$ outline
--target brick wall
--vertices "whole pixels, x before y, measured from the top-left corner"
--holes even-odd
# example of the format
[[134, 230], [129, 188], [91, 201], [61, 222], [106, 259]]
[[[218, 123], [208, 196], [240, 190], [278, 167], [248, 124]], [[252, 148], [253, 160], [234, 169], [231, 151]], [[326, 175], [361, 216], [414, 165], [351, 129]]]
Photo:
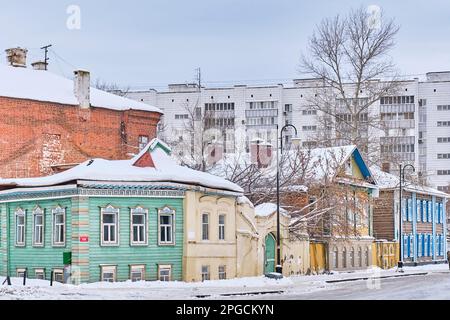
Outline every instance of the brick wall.
[[0, 177], [4, 178], [27, 177], [41, 176], [53, 173], [52, 166], [56, 165], [78, 163], [93, 158], [103, 158], [113, 160], [128, 159], [139, 152], [139, 135], [148, 136], [150, 140], [156, 136], [157, 125], [160, 115], [156, 113], [143, 111], [120, 111], [98, 108], [83, 110], [75, 106], [0, 97]]

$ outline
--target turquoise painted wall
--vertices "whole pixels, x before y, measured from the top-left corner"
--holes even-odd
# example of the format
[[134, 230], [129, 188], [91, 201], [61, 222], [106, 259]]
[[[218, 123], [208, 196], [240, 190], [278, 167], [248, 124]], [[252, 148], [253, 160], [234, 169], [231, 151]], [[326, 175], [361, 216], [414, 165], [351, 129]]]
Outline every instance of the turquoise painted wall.
[[[146, 264], [146, 280], [157, 280], [158, 264], [165, 264], [172, 265], [172, 280], [182, 280], [183, 236], [183, 226], [184, 222], [183, 209], [183, 199], [131, 198], [90, 198], [89, 203], [90, 221], [89, 264], [90, 282], [95, 282], [100, 280], [100, 265], [105, 264], [115, 264], [118, 266], [117, 271], [117, 281], [129, 280], [130, 264]], [[120, 221], [120, 247], [102, 247], [100, 244], [100, 208], [108, 206], [108, 204], [120, 209], [119, 217]], [[130, 208], [134, 208], [140, 206], [148, 210], [149, 220], [148, 234], [149, 238], [148, 246], [142, 247], [137, 247], [131, 246], [130, 235]], [[175, 234], [176, 246], [158, 246], [158, 209], [162, 208], [167, 205], [176, 210], [176, 218], [175, 222], [176, 226]]]
[[[18, 202], [0, 204], [0, 273], [5, 276], [8, 262], [11, 276], [16, 276], [16, 269], [27, 268], [31, 279], [35, 277], [34, 268], [42, 268], [46, 269], [46, 278], [50, 279], [51, 270], [55, 268], [63, 268], [63, 252], [70, 252], [78, 246], [88, 247], [88, 252], [77, 256], [89, 260], [89, 265], [82, 270], [89, 273], [89, 277], [84, 279], [90, 282], [97, 282], [101, 280], [100, 265], [117, 265], [117, 281], [127, 281], [130, 276], [130, 265], [146, 265], [145, 278], [150, 281], [158, 279], [158, 265], [172, 265], [172, 280], [182, 280], [184, 211], [182, 198], [113, 198], [102, 197], [100, 198], [84, 198], [81, 208], [77, 200], [70, 199]], [[116, 247], [102, 247], [100, 240], [100, 221], [101, 208], [110, 205], [120, 209], [119, 218], [120, 245]], [[130, 209], [140, 206], [148, 210], [148, 246], [131, 246], [130, 231]], [[175, 246], [158, 246], [158, 209], [168, 206], [176, 210], [175, 225]], [[66, 246], [62, 248], [52, 247], [52, 219], [51, 210], [59, 205], [66, 209]], [[45, 246], [41, 248], [33, 247], [32, 240], [33, 219], [32, 215], [34, 208], [38, 205], [45, 210]], [[15, 247], [15, 211], [19, 207], [26, 211], [26, 247]], [[80, 222], [77, 212], [84, 207], [89, 210], [89, 215], [87, 223], [81, 227], [76, 225]], [[89, 236], [89, 242], [80, 244], [79, 239], [81, 235]], [[8, 237], [4, 236], [7, 231]]]
[[[9, 271], [11, 276], [16, 276], [16, 270], [19, 268], [28, 268], [29, 277], [34, 279], [34, 268], [45, 268], [46, 272], [46, 278], [50, 280], [50, 275], [52, 268], [63, 268], [63, 253], [71, 251], [71, 219], [71, 199], [63, 199], [61, 200], [32, 201], [26, 202], [16, 202], [7, 204], [8, 219], [8, 223], [10, 227], [8, 231], [9, 253]], [[66, 209], [66, 246], [62, 248], [58, 247], [53, 247], [52, 240], [52, 210], [59, 205]], [[33, 217], [33, 211], [38, 204], [45, 212], [45, 218], [44, 247], [33, 247], [32, 241]], [[26, 211], [26, 247], [17, 247], [15, 244], [15, 211], [19, 207]]]

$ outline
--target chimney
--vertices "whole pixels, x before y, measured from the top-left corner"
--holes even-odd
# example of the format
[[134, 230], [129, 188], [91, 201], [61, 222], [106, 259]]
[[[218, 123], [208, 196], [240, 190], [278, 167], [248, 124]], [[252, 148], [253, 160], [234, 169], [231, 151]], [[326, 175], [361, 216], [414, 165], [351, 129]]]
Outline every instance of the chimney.
[[90, 107], [90, 74], [88, 71], [82, 70], [77, 70], [73, 72], [75, 76], [74, 81], [74, 93], [79, 102], [80, 107], [83, 109], [89, 109]]
[[37, 61], [31, 64], [34, 70], [45, 70], [43, 71], [47, 70], [47, 63], [43, 61]]
[[16, 48], [11, 48], [4, 51], [6, 51], [7, 61], [8, 65], [15, 67], [21, 67], [26, 68], [26, 64], [27, 54], [28, 50], [23, 48], [18, 47]]
[[268, 168], [272, 162], [273, 153], [273, 149], [272, 145], [267, 143], [260, 139], [254, 139], [251, 143], [250, 149], [251, 159], [251, 163], [257, 166], [259, 169]]

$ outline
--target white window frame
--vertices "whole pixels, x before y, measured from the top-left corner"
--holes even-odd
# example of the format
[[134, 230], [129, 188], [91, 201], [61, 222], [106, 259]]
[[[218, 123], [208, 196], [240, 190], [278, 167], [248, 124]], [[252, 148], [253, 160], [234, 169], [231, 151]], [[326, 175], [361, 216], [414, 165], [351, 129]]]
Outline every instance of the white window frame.
[[[120, 233], [119, 227], [120, 229], [120, 209], [115, 207], [111, 205], [106, 206], [108, 207], [102, 208], [101, 207], [100, 217], [101, 239], [101, 246], [106, 247], [115, 247], [120, 245], [120, 241], [119, 237]], [[115, 232], [114, 231], [115, 240], [113, 241], [107, 240], [109, 241], [105, 241], [104, 236], [104, 228], [105, 226], [109, 226], [109, 235], [111, 234], [110, 230], [111, 230], [110, 226], [114, 226]], [[109, 210], [114, 211], [115, 217], [115, 222], [114, 224], [110, 223], [105, 224], [104, 221], [104, 215], [107, 214], [113, 214], [113, 212], [109, 212], [106, 210]]]
[[[148, 210], [140, 206], [137, 207], [130, 210], [130, 242], [132, 246], [147, 246], [148, 244]], [[144, 237], [143, 241], [135, 241], [134, 238], [134, 227], [137, 226], [141, 229], [143, 226]], [[136, 215], [144, 215], [144, 225], [139, 224], [135, 225], [133, 222], [133, 216]]]
[[[172, 281], [172, 272], [173, 270], [172, 265], [158, 265], [158, 280], [162, 282], [168, 282]], [[168, 270], [169, 272], [169, 276], [168, 280], [161, 280], [162, 278], [161, 271], [163, 271], [164, 270]], [[164, 277], [166, 277], [165, 275]]]
[[[201, 272], [202, 282], [209, 281], [211, 280], [211, 269], [209, 265], [202, 265], [201, 268]], [[205, 273], [205, 267], [207, 271]]]
[[[117, 266], [115, 265], [102, 265], [101, 264], [100, 269], [101, 282], [106, 282], [113, 283], [117, 282]], [[113, 281], [105, 281], [105, 276], [104, 278], [105, 273], [112, 273], [113, 275]]]
[[[227, 269], [226, 265], [220, 265], [218, 268], [218, 279], [221, 280], [226, 280], [227, 278]], [[222, 269], [224, 270], [221, 270]]]
[[[56, 207], [57, 208], [52, 209], [52, 243], [53, 247], [65, 247], [66, 245], [66, 209], [60, 206]], [[56, 215], [59, 215], [62, 214], [64, 220], [62, 224], [56, 224]], [[63, 235], [63, 241], [61, 242], [62, 241], [57, 241], [57, 239], [59, 240], [59, 234], [55, 233], [62, 227]]]
[[[60, 268], [56, 268], [52, 270], [53, 275], [53, 279], [55, 282], [64, 283], [64, 269]], [[61, 275], [61, 280], [63, 281], [58, 281], [57, 278], [57, 274]]]
[[[45, 210], [38, 206], [37, 205], [33, 211], [33, 222], [32, 239], [33, 247], [44, 247], [45, 245]], [[36, 223], [36, 217], [39, 215], [43, 216], [42, 217], [42, 224], [40, 225], [41, 241], [42, 242], [36, 242], [37, 229], [38, 225]]]
[[16, 271], [16, 277], [19, 278], [23, 278], [25, 273], [27, 273], [27, 269], [25, 268], [17, 268]]
[[[175, 246], [176, 244], [176, 230], [175, 232], [176, 224], [176, 210], [168, 206], [166, 206], [158, 210], [158, 245], [161, 246]], [[164, 233], [172, 235], [171, 236], [171, 241], [167, 241], [167, 240], [162, 241], [161, 236], [162, 236], [162, 232], [161, 231], [163, 227], [167, 231]], [[163, 226], [161, 223], [161, 217], [163, 217], [164, 216], [169, 216], [171, 219], [171, 224], [169, 225], [164, 224]], [[169, 230], [171, 232], [167, 232]]]
[[[25, 247], [26, 245], [26, 211], [21, 208], [17, 208], [19, 209], [16, 209], [14, 217], [15, 217], [15, 246], [18, 247]], [[19, 236], [18, 238], [19, 232], [19, 228], [18, 219], [19, 217], [23, 217], [23, 225], [19, 225], [21, 226], [21, 235], [22, 241], [19, 241]]]
[[[218, 217], [218, 237], [219, 241], [226, 241], [226, 227], [227, 215], [223, 213], [220, 213]], [[223, 217], [223, 223], [220, 222], [221, 217]]]
[[[206, 212], [205, 212], [201, 214], [201, 240], [204, 241], [209, 241], [210, 239], [210, 220], [211, 214]], [[207, 221], [205, 224], [204, 219], [205, 215], [207, 217]], [[206, 238], [205, 235], [205, 229], [206, 231]], [[206, 230], [205, 228], [206, 225]]]
[[[141, 151], [148, 145], [150, 141], [150, 137], [147, 135], [139, 135], [138, 140], [139, 147], [139, 151]], [[147, 142], [146, 141], [145, 146], [143, 142], [144, 138], [146, 138]]]
[[[40, 280], [45, 280], [46, 275], [45, 273], [45, 269], [43, 268], [35, 268], [34, 271], [35, 279]], [[43, 278], [38, 278], [37, 274], [42, 274], [43, 276]]]
[[[142, 265], [130, 265], [130, 277], [129, 277], [132, 282], [146, 281], [145, 280], [145, 273], [146, 267], [143, 263]], [[136, 272], [140, 272], [141, 276], [141, 280], [138, 281], [133, 279], [133, 273], [138, 273]]]

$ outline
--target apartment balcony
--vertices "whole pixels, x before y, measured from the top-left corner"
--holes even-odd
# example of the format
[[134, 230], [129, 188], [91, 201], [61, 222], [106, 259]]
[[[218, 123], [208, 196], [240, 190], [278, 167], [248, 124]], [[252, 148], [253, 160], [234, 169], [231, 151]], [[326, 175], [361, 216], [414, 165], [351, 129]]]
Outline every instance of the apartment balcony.
[[404, 113], [415, 112], [415, 104], [393, 104], [391, 105], [381, 105], [380, 108], [380, 113]]
[[246, 110], [246, 117], [249, 118], [271, 117], [278, 117], [279, 112], [278, 109], [257, 109], [253, 110]]
[[409, 119], [411, 120], [383, 120], [382, 122], [382, 126], [387, 129], [411, 129], [415, 128], [415, 120], [413, 119]]

